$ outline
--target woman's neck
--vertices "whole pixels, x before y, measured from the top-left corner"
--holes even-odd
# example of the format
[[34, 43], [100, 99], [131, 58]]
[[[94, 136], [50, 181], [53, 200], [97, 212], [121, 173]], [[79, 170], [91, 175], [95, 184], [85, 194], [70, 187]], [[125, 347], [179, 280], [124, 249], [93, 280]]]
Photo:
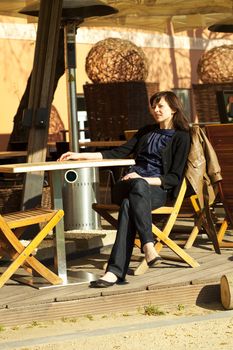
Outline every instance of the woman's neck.
[[172, 121], [167, 122], [169, 123], [163, 122], [159, 124], [160, 129], [174, 129], [174, 126]]

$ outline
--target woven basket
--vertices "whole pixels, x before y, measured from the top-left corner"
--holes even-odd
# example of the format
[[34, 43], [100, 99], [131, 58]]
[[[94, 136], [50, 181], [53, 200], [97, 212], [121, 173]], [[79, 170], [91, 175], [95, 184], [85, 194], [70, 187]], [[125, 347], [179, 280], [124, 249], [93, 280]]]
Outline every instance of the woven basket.
[[[14, 185], [8, 188], [6, 184], [5, 187], [0, 187], [0, 213], [3, 214], [19, 211], [20, 209], [22, 197], [22, 185]], [[41, 206], [45, 208], [51, 208], [51, 197], [50, 188], [51, 187], [47, 186], [43, 188]]]
[[192, 86], [193, 90], [194, 102], [199, 123], [200, 122], [220, 122], [218, 106], [216, 96], [216, 92], [219, 91], [229, 90], [233, 90], [233, 82], [228, 83], [208, 84], [193, 84]]
[[149, 108], [149, 98], [151, 95], [159, 90], [159, 83], [147, 83], [140, 81], [133, 81], [131, 82], [101, 83], [99, 84], [88, 84], [84, 85], [84, 93], [86, 104], [90, 136], [92, 140], [115, 140], [124, 139], [124, 130], [137, 129], [147, 124], [152, 123], [152, 117]]

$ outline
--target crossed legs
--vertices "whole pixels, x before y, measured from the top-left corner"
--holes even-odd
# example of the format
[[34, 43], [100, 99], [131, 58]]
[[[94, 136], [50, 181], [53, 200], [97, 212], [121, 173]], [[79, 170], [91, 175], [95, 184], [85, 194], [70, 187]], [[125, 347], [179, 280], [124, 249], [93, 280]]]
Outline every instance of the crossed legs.
[[156, 186], [150, 186], [143, 178], [137, 178], [124, 181], [117, 182], [113, 189], [113, 202], [120, 205], [120, 209], [118, 219], [118, 228], [115, 242], [112, 249], [105, 274], [101, 279], [113, 283], [118, 280], [124, 280], [128, 269], [133, 249], [136, 232], [138, 233], [145, 256], [148, 263], [157, 257], [158, 255], [154, 247], [154, 237], [152, 231], [152, 223], [151, 210], [163, 206], [166, 202], [167, 196], [167, 192], [160, 187]]

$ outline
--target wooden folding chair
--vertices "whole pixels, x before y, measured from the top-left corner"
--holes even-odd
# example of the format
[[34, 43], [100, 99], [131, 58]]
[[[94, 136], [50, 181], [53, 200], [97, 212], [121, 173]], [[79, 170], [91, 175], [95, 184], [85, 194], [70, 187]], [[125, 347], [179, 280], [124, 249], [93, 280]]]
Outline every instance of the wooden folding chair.
[[[188, 254], [169, 237], [178, 215], [181, 206], [186, 192], [187, 186], [186, 180], [184, 177], [178, 196], [173, 204], [169, 206], [164, 206], [151, 211], [153, 224], [152, 225], [152, 231], [154, 235], [156, 240], [155, 249], [159, 253], [164, 244], [171, 249], [182, 261], [186, 262], [189, 266], [194, 267], [198, 267], [199, 263]], [[119, 211], [119, 205], [93, 203], [93, 209], [101, 216], [112, 225], [117, 229], [117, 220], [113, 214]], [[138, 275], [143, 274], [148, 268], [147, 264], [145, 258], [139, 265], [133, 274]], [[165, 221], [162, 228], [159, 228], [156, 223], [156, 217], [157, 215], [161, 218], [162, 215], [165, 219]], [[135, 244], [140, 247], [139, 241], [136, 237]]]
[[[0, 215], [0, 252], [2, 256], [10, 257], [11, 261], [9, 265], [6, 269], [0, 276], [0, 288], [7, 282], [20, 266], [24, 267], [26, 271], [32, 274], [33, 270], [52, 284], [56, 285], [58, 284], [62, 284], [62, 279], [37, 260], [32, 254], [33, 252], [48, 234], [56, 225], [60, 221], [64, 214], [63, 210], [54, 210], [38, 208], [29, 210], [12, 213], [4, 215]], [[26, 247], [22, 245], [19, 239], [25, 228], [35, 224], [39, 227], [39, 231]]]
[[[167, 225], [162, 231], [167, 232], [169, 231], [168, 235], [169, 235], [174, 225], [176, 220], [173, 221], [172, 218], [189, 218], [194, 221], [194, 225], [188, 239], [184, 245], [184, 249], [190, 248], [193, 244], [197, 236], [201, 229], [204, 229], [207, 234], [209, 238], [212, 242], [216, 253], [220, 254], [219, 245], [215, 229], [211, 211], [211, 207], [208, 199], [204, 197], [204, 209], [201, 209], [198, 202], [198, 198], [196, 194], [192, 195], [188, 195], [187, 198], [181, 197], [181, 202], [178, 196], [176, 204], [171, 206], [174, 210], [179, 209], [176, 214], [167, 219]], [[117, 219], [111, 214], [118, 211], [119, 209], [118, 205], [106, 204], [93, 204], [93, 208], [108, 222], [115, 227], [117, 227]], [[182, 259], [187, 262], [192, 267], [198, 266], [197, 262], [192, 260], [189, 256], [185, 255], [186, 254], [182, 248], [180, 251], [178, 244], [177, 245], [174, 240], [171, 243], [170, 238], [166, 240], [170, 245], [170, 248], [175, 247], [177, 255], [183, 251], [183, 255]], [[137, 130], [126, 130], [125, 133], [126, 140], [130, 138], [134, 135]], [[151, 213], [155, 215], [160, 213], [160, 208]], [[164, 211], [167, 207], [165, 209], [161, 208], [161, 214], [165, 215]], [[161, 250], [161, 243], [157, 245], [157, 249]], [[157, 230], [157, 239], [159, 239], [160, 234]], [[137, 245], [138, 240], [136, 240], [135, 243]], [[187, 186], [185, 179], [185, 186]], [[173, 245], [174, 242], [176, 246]]]
[[[215, 201], [211, 203], [212, 211], [215, 217], [213, 218], [209, 210], [209, 219], [212, 220], [214, 226], [217, 233], [217, 243], [220, 248], [229, 247], [233, 247], [233, 243], [229, 241], [224, 240], [224, 238], [226, 231], [229, 226], [233, 229], [233, 188], [232, 183], [233, 165], [232, 161], [233, 147], [233, 124], [212, 124], [210, 125], [205, 125], [206, 134], [216, 153], [221, 168], [222, 180], [218, 182], [218, 195]], [[207, 234], [209, 228], [199, 206], [198, 201], [194, 200], [193, 207], [195, 210], [196, 222], [192, 232], [185, 244], [186, 249], [190, 248], [193, 244], [201, 228], [204, 228]], [[215, 211], [221, 205], [225, 212], [225, 217], [222, 219], [218, 218]], [[206, 202], [205, 207], [207, 208], [210, 206]], [[182, 214], [182, 207], [181, 212]]]

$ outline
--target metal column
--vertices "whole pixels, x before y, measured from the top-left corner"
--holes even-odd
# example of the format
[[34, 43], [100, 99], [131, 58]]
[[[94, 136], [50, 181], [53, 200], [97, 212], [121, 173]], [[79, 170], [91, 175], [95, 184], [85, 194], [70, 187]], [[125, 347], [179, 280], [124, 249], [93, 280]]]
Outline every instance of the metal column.
[[[92, 208], [92, 203], [98, 201], [99, 193], [99, 172], [97, 168], [84, 168], [86, 169], [73, 170], [69, 170], [64, 173], [63, 194], [63, 204], [65, 213], [64, 222], [66, 231], [71, 230], [81, 230], [100, 229], [100, 220], [98, 215]], [[77, 19], [75, 20], [67, 20], [64, 25], [65, 41], [66, 74], [67, 80], [68, 109], [69, 121], [69, 135], [70, 151], [79, 152], [79, 132], [77, 114], [76, 72], [76, 35], [77, 27], [83, 20], [78, 21]]]

